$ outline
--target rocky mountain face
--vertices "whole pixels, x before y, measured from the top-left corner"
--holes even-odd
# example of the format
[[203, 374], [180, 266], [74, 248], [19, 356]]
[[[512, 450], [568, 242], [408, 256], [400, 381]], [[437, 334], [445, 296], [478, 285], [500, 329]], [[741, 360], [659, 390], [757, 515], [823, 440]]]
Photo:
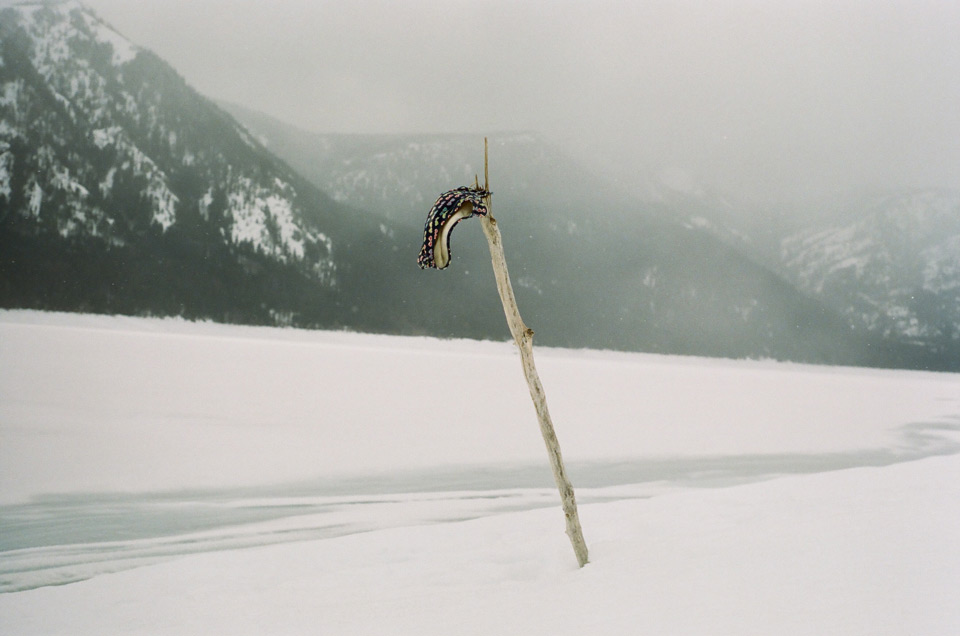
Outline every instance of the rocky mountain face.
[[226, 113], [188, 87], [175, 71], [154, 55], [133, 45], [78, 2], [20, 4], [1, 10], [0, 25], [0, 234], [3, 276], [1, 291], [5, 306], [189, 315], [258, 322], [305, 312], [300, 292], [310, 289], [306, 322], [331, 323], [338, 284], [337, 230], [335, 218], [347, 212], [270, 154]]

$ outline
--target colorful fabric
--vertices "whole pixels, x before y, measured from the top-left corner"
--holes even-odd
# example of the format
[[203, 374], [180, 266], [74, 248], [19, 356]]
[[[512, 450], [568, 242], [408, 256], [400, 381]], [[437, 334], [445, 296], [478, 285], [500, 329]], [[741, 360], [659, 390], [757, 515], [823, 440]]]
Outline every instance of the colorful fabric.
[[[418, 263], [421, 269], [429, 267], [443, 269], [450, 263], [450, 239], [453, 228], [461, 219], [473, 216], [484, 216], [488, 213], [484, 199], [491, 194], [485, 190], [464, 186], [444, 193], [437, 200], [429, 212], [424, 229], [424, 240], [418, 258]], [[473, 204], [465, 207], [466, 203]]]

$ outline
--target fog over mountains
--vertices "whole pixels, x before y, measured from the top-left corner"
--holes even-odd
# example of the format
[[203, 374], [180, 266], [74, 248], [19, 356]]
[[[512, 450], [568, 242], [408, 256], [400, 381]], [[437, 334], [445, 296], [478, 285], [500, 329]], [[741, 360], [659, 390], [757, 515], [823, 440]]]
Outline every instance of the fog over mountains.
[[[757, 264], [794, 284], [801, 294], [819, 302], [821, 318], [843, 316], [854, 340], [865, 334], [921, 345], [944, 354], [956, 350], [955, 325], [960, 325], [960, 249], [955, 248], [960, 231], [960, 192], [942, 189], [904, 190], [836, 198], [804, 215], [788, 215], [776, 208], [766, 209], [695, 182], [680, 171], [654, 173], [627, 187], [593, 174], [534, 133], [493, 136], [493, 153], [501, 153], [499, 170], [510, 178], [497, 198], [512, 208], [497, 215], [501, 220], [535, 215], [540, 228], [556, 233], [553, 244], [568, 242], [572, 254], [589, 242], [608, 259], [609, 265], [600, 267], [603, 288], [612, 281], [629, 288], [609, 270], [627, 265], [640, 245], [685, 271], [666, 286], [679, 292], [701, 276], [689, 259], [697, 241], [708, 241], [712, 250], [733, 250], [747, 271], [734, 271], [711, 283], [713, 294], [724, 294], [754, 278], [748, 271]], [[430, 204], [423, 193], [439, 191], [459, 175], [465, 184], [478, 169], [477, 136], [328, 135], [308, 133], [240, 106], [222, 104], [267, 145], [340, 202], [381, 211], [402, 223], [404, 218], [417, 221]], [[749, 322], [750, 307], [787, 303], [778, 291], [748, 299], [725, 296], [734, 309], [710, 307], [708, 301], [697, 308], [669, 310], [670, 315], [693, 313], [706, 322], [709, 311], [721, 323], [731, 310]], [[647, 297], [653, 295], [655, 273], [643, 271]], [[651, 235], [657, 236], [657, 245], [648, 245]]]
[[[0, 15], [0, 295], [1, 306], [146, 315], [177, 315], [221, 321], [497, 339], [508, 338], [480, 227], [466, 220], [453, 236], [453, 265], [443, 272], [420, 271], [415, 263], [427, 211], [441, 191], [471, 183], [482, 170], [482, 135], [327, 135], [307, 132], [245, 108], [215, 103], [195, 91], [162, 59], [130, 42], [78, 2], [8, 6]], [[491, 186], [518, 301], [540, 344], [736, 357], [767, 357], [822, 363], [960, 369], [960, 196], [947, 190], [898, 191], [840, 202], [805, 228], [776, 223], [777, 209], [758, 216], [752, 206], [678, 171], [652, 172], [626, 187], [592, 171], [537, 132], [490, 133]]]

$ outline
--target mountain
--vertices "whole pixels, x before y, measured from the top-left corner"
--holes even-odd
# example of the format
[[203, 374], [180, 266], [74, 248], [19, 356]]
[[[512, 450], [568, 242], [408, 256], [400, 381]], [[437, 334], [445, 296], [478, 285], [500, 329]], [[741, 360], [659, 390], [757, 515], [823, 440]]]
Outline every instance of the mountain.
[[[755, 259], [745, 257], [732, 241], [718, 239], [708, 223], [678, 217], [675, 205], [676, 185], [658, 201], [629, 196], [620, 188], [591, 173], [540, 136], [529, 132], [490, 135], [490, 165], [494, 212], [500, 224], [520, 306], [542, 343], [705, 355], [767, 357], [823, 362], [901, 366], [941, 366], [911, 345], [858, 332], [838, 312], [813, 299]], [[482, 173], [482, 138], [477, 135], [339, 135], [311, 133], [241, 107], [221, 104], [248, 127], [252, 135], [342, 203], [379, 210], [396, 222], [405, 254], [415, 254], [424, 218], [434, 196], [451, 187], [472, 183], [475, 174]], [[455, 266], [441, 273], [422, 272], [438, 298], [449, 298], [465, 286], [480, 291], [467, 302], [447, 303], [449, 310], [464, 318], [501, 321], [481, 230], [459, 225], [453, 245]]]
[[838, 309], [857, 326], [890, 337], [902, 337], [931, 348], [960, 354], [960, 192], [940, 189], [923, 189], [866, 197], [844, 204], [839, 216], [781, 239], [781, 267], [800, 288]]
[[[476, 175], [483, 179], [483, 136], [462, 134], [321, 134], [308, 132], [258, 112], [222, 101], [219, 105], [244, 124], [254, 137], [337, 201], [362, 209], [375, 210], [396, 220], [411, 215], [424, 217], [439, 193], [456, 185], [472, 184]], [[635, 203], [629, 195], [614, 187], [601, 176], [586, 171], [582, 165], [537, 133], [520, 131], [489, 134], [490, 153], [497, 161], [491, 164], [491, 180], [496, 186], [498, 195], [524, 199], [575, 210], [577, 217], [583, 217], [583, 210], [595, 204], [600, 192], [604, 204], [625, 210]]]
[[150, 52], [132, 44], [78, 2], [20, 4], [0, 12], [0, 200], [0, 296], [5, 306], [132, 313], [176, 314], [246, 322], [282, 321], [299, 314], [299, 322], [332, 326], [342, 321], [336, 310], [344, 252], [363, 230], [357, 230], [358, 219], [342, 222], [349, 213], [268, 152], [224, 111], [191, 89], [175, 71]]
[[[318, 135], [225, 109], [197, 93], [163, 60], [131, 43], [78, 2], [20, 4], [0, 11], [0, 306], [145, 315], [177, 315], [223, 321], [506, 340], [508, 334], [479, 223], [459, 224], [453, 242], [454, 267], [423, 272], [415, 265], [428, 208], [442, 191], [471, 182], [482, 169], [482, 138], [477, 135]], [[624, 193], [533, 132], [490, 135], [493, 200], [520, 306], [540, 344], [736, 357], [766, 357], [824, 363], [942, 368], [950, 362], [908, 342], [853, 329], [841, 312], [799, 291], [792, 283], [695, 222], [680, 222], [663, 207]], [[674, 175], [663, 183], [684, 185]]]
[[922, 188], [880, 192], [854, 192], [829, 198], [802, 210], [785, 211], [739, 202], [730, 205], [730, 196], [712, 204], [707, 197], [690, 197], [673, 205], [679, 217], [706, 229], [726, 243], [789, 280], [804, 293], [840, 314], [858, 331], [915, 345], [945, 360], [960, 361], [960, 191], [943, 188]]

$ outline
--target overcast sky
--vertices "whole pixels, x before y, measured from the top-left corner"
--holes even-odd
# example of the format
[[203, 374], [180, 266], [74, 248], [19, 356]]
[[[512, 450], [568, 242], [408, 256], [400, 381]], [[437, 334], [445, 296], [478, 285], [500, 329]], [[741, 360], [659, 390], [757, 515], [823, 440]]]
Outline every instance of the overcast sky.
[[585, 1], [295, 0], [85, 0], [107, 21], [129, 38], [161, 55], [203, 94], [250, 107], [308, 129], [323, 132], [482, 132], [535, 129], [596, 165], [614, 165], [626, 178], [662, 169], [683, 170], [697, 179], [742, 195], [794, 197], [873, 185], [940, 185], [960, 188], [960, 3], [956, 0], [841, 0]]

